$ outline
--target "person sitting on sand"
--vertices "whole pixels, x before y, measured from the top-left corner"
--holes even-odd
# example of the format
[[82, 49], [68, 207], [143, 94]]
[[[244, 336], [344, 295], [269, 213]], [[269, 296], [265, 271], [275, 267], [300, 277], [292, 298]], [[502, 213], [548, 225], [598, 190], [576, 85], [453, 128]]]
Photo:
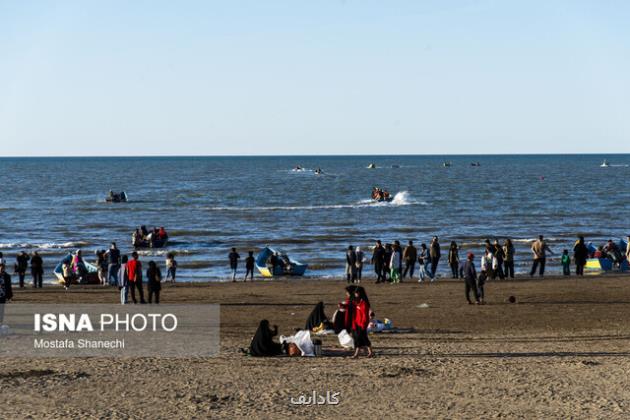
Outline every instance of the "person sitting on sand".
[[272, 330], [269, 325], [269, 321], [265, 319], [260, 321], [258, 328], [251, 342], [249, 350], [249, 355], [257, 357], [269, 357], [278, 356], [283, 353], [281, 344], [273, 341], [273, 337], [278, 334], [278, 328], [275, 324]]
[[354, 292], [354, 298], [352, 302], [353, 309], [352, 322], [352, 329], [355, 351], [352, 357], [358, 359], [361, 349], [364, 348], [367, 350], [367, 357], [373, 357], [373, 352], [371, 347], [371, 343], [368, 337], [367, 328], [370, 321], [370, 304], [364, 289], [359, 285]]
[[321, 301], [316, 305], [307, 319], [304, 330], [309, 331], [318, 332], [323, 330], [330, 329], [331, 323], [326, 315], [324, 311], [324, 303]]

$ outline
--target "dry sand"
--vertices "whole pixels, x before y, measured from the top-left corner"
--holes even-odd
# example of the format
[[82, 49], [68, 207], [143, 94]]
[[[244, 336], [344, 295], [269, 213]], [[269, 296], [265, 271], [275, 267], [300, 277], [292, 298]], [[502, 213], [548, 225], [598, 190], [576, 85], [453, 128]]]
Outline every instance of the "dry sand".
[[[286, 334], [303, 325], [308, 314], [319, 300], [325, 301], [329, 317], [343, 294], [344, 282], [310, 280], [165, 286], [162, 293], [163, 303], [221, 303], [221, 355], [203, 359], [116, 359], [88, 358], [71, 360], [31, 359], [0, 359], [1, 418], [10, 418], [274, 418], [285, 417], [352, 418], [630, 418], [630, 277], [601, 276], [578, 279], [556, 278], [487, 283], [487, 306], [466, 305], [461, 282], [444, 281], [433, 284], [404, 283], [397, 285], [364, 283], [378, 318], [389, 317], [396, 326], [416, 329], [411, 333], [371, 335], [377, 358], [353, 360], [346, 357], [295, 358], [254, 358], [241, 355], [238, 348], [247, 346], [260, 318], [267, 318]], [[111, 288], [76, 288], [68, 292], [52, 287], [41, 290], [16, 290], [14, 302], [57, 302], [116, 303], [119, 294]], [[339, 405], [291, 406], [289, 398], [314, 392], [340, 392]], [[336, 349], [335, 336], [324, 338], [324, 349]], [[506, 302], [509, 295], [517, 296], [517, 304]]]

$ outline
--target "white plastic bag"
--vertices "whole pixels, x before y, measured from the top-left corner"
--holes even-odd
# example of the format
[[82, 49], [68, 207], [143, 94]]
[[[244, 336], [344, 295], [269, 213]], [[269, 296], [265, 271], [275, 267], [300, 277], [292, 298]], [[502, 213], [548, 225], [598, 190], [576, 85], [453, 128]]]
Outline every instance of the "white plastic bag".
[[354, 348], [354, 342], [352, 337], [344, 328], [338, 335], [339, 342], [342, 347], [347, 349], [351, 349]]
[[286, 337], [284, 336], [280, 336], [280, 342], [295, 343], [300, 350], [303, 356], [315, 356], [314, 347], [313, 343], [310, 337], [310, 331], [300, 330], [295, 335]]

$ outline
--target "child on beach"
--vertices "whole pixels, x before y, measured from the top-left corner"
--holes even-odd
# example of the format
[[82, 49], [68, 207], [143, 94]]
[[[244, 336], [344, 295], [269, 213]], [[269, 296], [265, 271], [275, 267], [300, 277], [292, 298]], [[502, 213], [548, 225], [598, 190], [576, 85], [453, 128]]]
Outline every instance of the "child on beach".
[[249, 251], [248, 253], [248, 257], [246, 257], [245, 262], [246, 268], [246, 272], [244, 281], [246, 281], [249, 274], [250, 278], [250, 281], [253, 281], [255, 259], [253, 255], [253, 251]]
[[561, 259], [561, 262], [563, 270], [563, 274], [566, 276], [570, 276], [570, 269], [571, 259], [568, 252], [568, 249], [564, 249]]
[[176, 275], [177, 263], [174, 257], [174, 253], [168, 253], [167, 256], [165, 263], [167, 270], [166, 280], [168, 281], [170, 279], [172, 283], [175, 283], [176, 279]]

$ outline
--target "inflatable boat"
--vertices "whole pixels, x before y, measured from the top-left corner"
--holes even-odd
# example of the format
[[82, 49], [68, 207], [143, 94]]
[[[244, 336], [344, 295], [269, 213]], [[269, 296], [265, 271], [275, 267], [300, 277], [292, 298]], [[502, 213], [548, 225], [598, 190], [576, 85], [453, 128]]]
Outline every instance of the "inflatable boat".
[[[304, 264], [290, 258], [284, 253], [273, 249], [269, 247], [265, 247], [258, 255], [255, 262], [257, 268], [263, 277], [267, 278], [271, 278], [275, 276], [303, 276], [308, 266], [307, 264]], [[273, 263], [274, 258], [277, 260], [276, 264]]]
[[[100, 284], [100, 281], [98, 277], [98, 268], [94, 265], [83, 260], [83, 264], [85, 268], [87, 274], [83, 276], [82, 282], [78, 282], [78, 278], [73, 279], [72, 284]], [[58, 280], [58, 284], [65, 284], [65, 279], [63, 278], [63, 274], [62, 267], [64, 263], [72, 263], [73, 256], [72, 254], [68, 254], [55, 266], [54, 273]]]
[[[588, 258], [584, 267], [586, 271], [594, 273], [608, 272], [616, 269], [615, 264], [611, 258]], [[623, 240], [619, 240], [617, 244], [621, 253], [623, 258], [619, 267], [620, 272], [630, 271], [630, 265], [628, 261], [625, 257], [625, 251], [627, 246], [627, 242]], [[590, 242], [587, 247], [591, 256], [598, 248]]]

